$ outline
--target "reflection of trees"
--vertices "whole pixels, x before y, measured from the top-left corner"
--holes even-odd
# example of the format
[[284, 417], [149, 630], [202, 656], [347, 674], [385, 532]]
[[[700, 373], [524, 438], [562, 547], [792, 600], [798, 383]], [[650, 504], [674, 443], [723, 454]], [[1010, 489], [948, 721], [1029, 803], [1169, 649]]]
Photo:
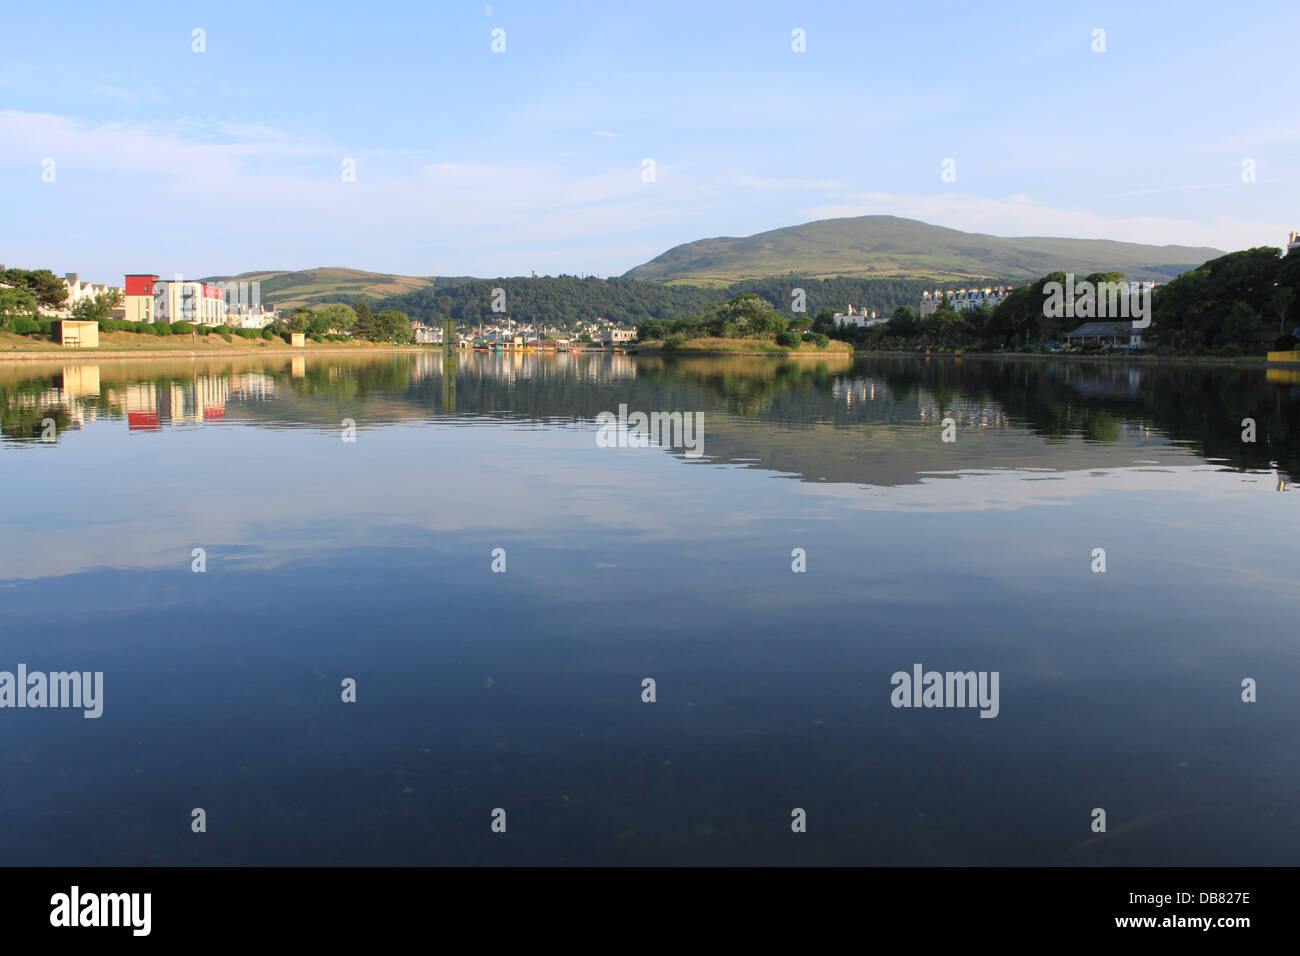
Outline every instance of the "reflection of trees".
[[[288, 358], [247, 359], [234, 362], [100, 364], [98, 393], [82, 395], [60, 389], [60, 372], [0, 366], [0, 430], [7, 439], [39, 438], [43, 418], [54, 418], [61, 432], [87, 418], [122, 418], [122, 397], [128, 387], [152, 386], [159, 395], [207, 376], [230, 382], [248, 376], [271, 384], [255, 394], [231, 390], [230, 403], [246, 421], [334, 426], [344, 417], [388, 421], [441, 414], [545, 421], [591, 419], [624, 403], [632, 410], [703, 411], [788, 425], [907, 425], [951, 412], [963, 419], [1023, 428], [1045, 438], [1116, 442], [1126, 430], [1155, 430], [1200, 455], [1236, 467], [1300, 474], [1300, 381], [1247, 367], [891, 358], [786, 359], [733, 356], [461, 356], [419, 353], [311, 357], [294, 377]], [[1256, 421], [1257, 441], [1242, 442], [1242, 420]]]
[[829, 393], [832, 377], [825, 363], [810, 363], [797, 360], [761, 359], [762, 365], [754, 365], [753, 360], [683, 358], [679, 360], [670, 360], [639, 378], [648, 383], [688, 383], [709, 393], [731, 414], [752, 418], [770, 409], [778, 396], [816, 392]]
[[[1155, 429], [1171, 439], [1188, 442], [1192, 451], [1205, 458], [1223, 460], [1235, 468], [1268, 469], [1273, 463], [1292, 474], [1300, 463], [1300, 422], [1297, 418], [1297, 389], [1271, 383], [1261, 368], [1167, 364], [1143, 365], [1116, 363], [1042, 363], [986, 360], [922, 362], [871, 358], [855, 364], [854, 374], [869, 374], [884, 381], [897, 397], [924, 389], [936, 395], [946, 395], [955, 388], [967, 400], [997, 403], [1014, 422], [1048, 438], [1078, 437], [1101, 441], [1115, 441], [1124, 425]], [[1242, 420], [1254, 418], [1258, 437], [1255, 443], [1242, 442]]]
[[19, 386], [0, 386], [0, 435], [10, 440], [36, 440], [41, 438], [44, 419], [54, 419], [57, 433], [61, 433], [70, 426], [73, 420], [70, 410], [49, 398], [51, 383], [33, 383]]

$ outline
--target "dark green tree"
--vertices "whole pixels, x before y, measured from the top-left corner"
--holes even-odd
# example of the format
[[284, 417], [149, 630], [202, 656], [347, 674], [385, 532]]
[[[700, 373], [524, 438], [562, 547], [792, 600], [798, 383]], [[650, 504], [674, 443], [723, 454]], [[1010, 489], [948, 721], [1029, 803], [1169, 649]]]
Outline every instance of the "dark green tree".
[[353, 307], [356, 314], [356, 323], [353, 330], [353, 337], [366, 340], [374, 340], [375, 327], [369, 305], [364, 298], [358, 298]]

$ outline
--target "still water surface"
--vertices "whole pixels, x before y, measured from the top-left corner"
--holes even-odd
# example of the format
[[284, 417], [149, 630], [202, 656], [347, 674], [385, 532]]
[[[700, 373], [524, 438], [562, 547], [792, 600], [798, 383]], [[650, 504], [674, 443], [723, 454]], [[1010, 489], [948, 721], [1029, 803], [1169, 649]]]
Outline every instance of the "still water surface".
[[[0, 365], [0, 473], [9, 498], [0, 516], [0, 669], [103, 671], [103, 717], [85, 720], [79, 710], [0, 709], [0, 862], [11, 864], [840, 863], [929, 864], [1294, 864], [1300, 851], [1300, 672], [1296, 535], [1300, 499], [1288, 486], [1300, 467], [1300, 386], [1294, 374], [1243, 369], [953, 360], [676, 358], [636, 356], [400, 355]], [[924, 669], [1000, 673], [999, 712], [891, 707], [892, 673]], [[595, 416], [629, 410], [702, 412], [703, 456], [672, 448], [600, 448]], [[1258, 703], [1242, 703], [1242, 679], [1258, 681]], [[1090, 831], [1093, 808], [1107, 810], [1107, 834]], [[506, 810], [507, 833], [490, 832], [492, 809]], [[792, 809], [807, 811], [807, 833], [791, 833]], [[191, 809], [202, 807], [208, 832], [191, 833]], [[1245, 417], [1257, 420], [1257, 442], [1241, 442]], [[193, 548], [206, 549], [206, 573], [192, 573]], [[341, 702], [343, 679], [356, 680], [356, 703]], [[807, 573], [792, 573], [793, 549], [805, 551]], [[954, 419], [956, 442], [941, 441], [943, 418]], [[645, 677], [656, 681], [656, 702], [641, 701]], [[1093, 573], [1095, 548], [1106, 549], [1106, 573]], [[491, 571], [496, 548], [506, 551], [506, 573]]]

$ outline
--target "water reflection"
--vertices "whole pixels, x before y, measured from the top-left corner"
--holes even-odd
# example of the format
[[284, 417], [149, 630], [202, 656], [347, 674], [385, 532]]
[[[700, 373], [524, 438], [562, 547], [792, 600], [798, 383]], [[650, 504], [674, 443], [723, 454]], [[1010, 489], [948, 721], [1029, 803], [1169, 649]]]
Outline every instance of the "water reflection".
[[[1300, 381], [1291, 370], [983, 360], [850, 359], [843, 356], [792, 360], [734, 357], [656, 357], [621, 355], [444, 354], [431, 352], [382, 356], [64, 364], [29, 363], [0, 365], [0, 429], [6, 442], [57, 441], [94, 423], [124, 422], [129, 433], [234, 421], [258, 427], [335, 427], [346, 416], [366, 427], [399, 422], [442, 422], [466, 425], [518, 422], [582, 424], [625, 401], [632, 408], [700, 410], [709, 415], [711, 461], [774, 469], [806, 480], [890, 485], [914, 481], [958, 456], [934, 448], [930, 429], [951, 418], [962, 431], [961, 468], [1130, 465], [1141, 447], [1184, 452], [1228, 468], [1278, 472], [1280, 489], [1300, 467]], [[984, 431], [1021, 434], [1013, 449], [969, 437]], [[1029, 438], [1103, 447], [1049, 451]], [[1256, 441], [1242, 441], [1244, 419], [1255, 420]], [[863, 460], [867, 444], [876, 459]]]
[[[0, 365], [1, 467], [20, 496], [0, 516], [0, 583], [6, 604], [0, 667], [104, 672], [104, 715], [0, 711], [6, 753], [0, 853], [8, 862], [57, 864], [386, 863], [1290, 863], [1300, 849], [1296, 683], [1293, 494], [1296, 453], [1296, 383], [1253, 369], [933, 360], [430, 354]], [[915, 664], [1001, 673], [1000, 716], [890, 708], [890, 675]], [[599, 448], [594, 418], [619, 406], [704, 412], [704, 459], [670, 448]], [[221, 822], [220, 839], [194, 840], [186, 827], [194, 805]], [[510, 840], [487, 837], [488, 809], [511, 811]], [[1105, 806], [1114, 831], [1092, 841], [1089, 810]], [[809, 832], [790, 840], [790, 807], [808, 808]], [[1259, 706], [1238, 698], [1246, 676], [1261, 680]], [[341, 678], [357, 679], [358, 704], [340, 703]], [[643, 677], [659, 680], [659, 702], [640, 702]], [[1108, 573], [1089, 571], [1094, 548], [1108, 551]], [[940, 441], [943, 418], [958, 422], [956, 443]], [[1245, 417], [1257, 420], [1257, 443], [1240, 441]], [[508, 553], [508, 574], [489, 569], [496, 548]], [[794, 548], [807, 552], [807, 573], [791, 573]], [[196, 547], [206, 550], [206, 572], [191, 570]]]

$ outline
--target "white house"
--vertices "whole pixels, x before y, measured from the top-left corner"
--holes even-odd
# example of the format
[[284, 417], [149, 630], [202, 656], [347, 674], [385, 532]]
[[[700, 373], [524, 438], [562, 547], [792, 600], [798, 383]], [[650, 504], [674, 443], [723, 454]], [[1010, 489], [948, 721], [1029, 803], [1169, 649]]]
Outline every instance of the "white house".
[[81, 282], [77, 273], [67, 273], [62, 280], [67, 290], [67, 296], [62, 306], [58, 309], [40, 309], [41, 314], [59, 318], [67, 318], [71, 316], [73, 307], [80, 303], [94, 300], [97, 295], [103, 294], [113, 291], [122, 292], [121, 287], [113, 287], [106, 284], [96, 284], [89, 282]]
[[1011, 290], [1000, 286], [996, 288], [970, 289], [961, 289], [956, 291], [944, 292], [939, 290], [923, 292], [919, 312], [922, 317], [937, 312], [946, 294], [948, 298], [950, 306], [955, 312], [977, 308], [986, 305], [994, 308], [1004, 300]]
[[845, 325], [852, 325], [864, 328], [868, 328], [885, 324], [889, 321], [888, 317], [878, 317], [875, 311], [870, 312], [865, 308], [860, 312], [855, 312], [853, 305], [849, 304], [845, 313], [833, 313], [833, 323], [838, 326]]

